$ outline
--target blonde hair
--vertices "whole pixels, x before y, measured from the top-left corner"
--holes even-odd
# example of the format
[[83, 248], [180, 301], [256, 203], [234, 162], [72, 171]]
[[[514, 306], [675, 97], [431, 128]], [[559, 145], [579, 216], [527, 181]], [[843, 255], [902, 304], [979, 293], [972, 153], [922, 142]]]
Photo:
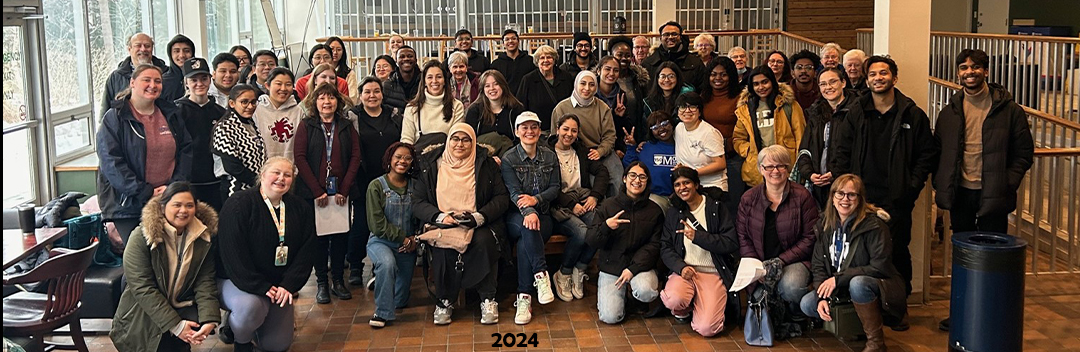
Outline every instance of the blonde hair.
[[789, 170], [792, 166], [792, 158], [790, 152], [781, 145], [775, 144], [764, 148], [758, 152], [758, 165], [759, 167], [763, 166], [766, 159], [770, 159], [787, 166]]
[[293, 172], [294, 180], [297, 176], [298, 170], [294, 162], [291, 160], [283, 156], [274, 156], [267, 159], [259, 169], [258, 176], [255, 183], [255, 187], [261, 187], [261, 179], [263, 174], [268, 170], [269, 166], [278, 163], [283, 162], [287, 163]]
[[838, 56], [844, 56], [845, 52], [838, 44], [830, 42], [823, 45], [823, 46], [819, 51], [819, 56], [824, 57], [826, 52], [831, 51], [836, 51]]
[[713, 46], [714, 48], [716, 47], [716, 43], [714, 38], [715, 37], [708, 33], [702, 33], [695, 37], [693, 43], [695, 46], [700, 42], [707, 42]]
[[[844, 174], [834, 180], [827, 196], [827, 203], [822, 215], [822, 235], [831, 235], [838, 227], [840, 221], [840, 217], [834, 203], [834, 194], [849, 183], [853, 184], [857, 194], [856, 196], [857, 204], [853, 210], [852, 214], [855, 218], [852, 223], [851, 229], [857, 228], [860, 223], [865, 220], [867, 214], [877, 214], [880, 209], [872, 204], [867, 203], [865, 197], [866, 189], [863, 180], [858, 176], [854, 174]], [[887, 217], [884, 220], [888, 221]]]
[[[336, 76], [335, 66], [331, 66], [330, 64], [324, 63], [314, 67], [310, 75], [311, 78], [308, 81], [306, 85], [307, 91], [309, 94], [314, 92], [315, 88], [315, 82], [317, 77], [322, 73], [326, 71], [334, 72]], [[337, 82], [332, 82], [335, 87], [337, 86]]]
[[548, 55], [554, 58], [556, 66], [559, 64], [559, 58], [557, 50], [552, 47], [548, 45], [542, 45], [536, 49], [533, 55], [534, 63], [535, 65], [539, 66], [539, 60], [540, 56], [544, 55]]

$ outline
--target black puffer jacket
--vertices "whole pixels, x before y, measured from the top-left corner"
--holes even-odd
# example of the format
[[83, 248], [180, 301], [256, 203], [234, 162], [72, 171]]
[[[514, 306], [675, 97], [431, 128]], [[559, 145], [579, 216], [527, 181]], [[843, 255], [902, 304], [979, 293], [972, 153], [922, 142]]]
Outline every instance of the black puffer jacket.
[[402, 113], [407, 103], [415, 97], [419, 87], [420, 77], [419, 69], [417, 69], [412, 80], [408, 82], [404, 81], [399, 72], [393, 72], [389, 78], [381, 84], [384, 96], [384, 104], [396, 109], [396, 113]]
[[[134, 70], [132, 63], [131, 58], [127, 56], [108, 77], [106, 81], [105, 88], [100, 107], [99, 113], [103, 114], [110, 108], [113, 101], [117, 99], [116, 95], [125, 89], [130, 85], [131, 76]], [[165, 61], [153, 56], [152, 63], [156, 66], [160, 68], [163, 74], [168, 72], [169, 68]], [[165, 100], [170, 102], [173, 100]]]
[[916, 105], [914, 101], [895, 89], [895, 102], [897, 113], [888, 136], [877, 136], [872, 134], [866, 121], [875, 110], [872, 94], [860, 96], [847, 115], [835, 128], [837, 129], [834, 157], [830, 170], [836, 177], [848, 173], [864, 176], [865, 159], [873, 156], [870, 150], [871, 140], [881, 138], [889, 138], [890, 144], [888, 175], [888, 198], [877, 205], [889, 210], [894, 209], [910, 209], [914, 204], [928, 176], [937, 165], [937, 160], [940, 149], [931, 132], [929, 119], [923, 110]]
[[[605, 200], [595, 210], [594, 222], [590, 226], [586, 236], [586, 242], [591, 246], [598, 249], [598, 266], [600, 271], [612, 275], [619, 276], [624, 269], [628, 269], [635, 275], [642, 272], [654, 269], [659, 258], [664, 217], [663, 210], [646, 196], [632, 200], [624, 191], [616, 196]], [[607, 226], [606, 220], [621, 211], [625, 211], [619, 218], [631, 220], [628, 224], [621, 224], [616, 231]]]
[[[725, 286], [730, 288], [735, 276], [740, 247], [733, 219], [721, 200], [722, 191], [715, 188], [703, 190], [705, 206], [707, 229], [697, 226], [692, 243], [712, 253], [712, 261]], [[664, 264], [674, 273], [680, 273], [687, 264], [684, 259], [686, 255], [685, 236], [681, 233], [675, 232], [684, 228], [682, 221], [688, 219], [691, 215], [691, 210], [686, 202], [680, 199], [672, 201], [672, 207], [667, 210], [661, 247], [661, 254]]]
[[684, 36], [680, 45], [673, 51], [669, 51], [662, 44], [653, 51], [640, 65], [649, 71], [649, 77], [655, 77], [661, 63], [668, 61], [674, 62], [680, 69], [684, 82], [693, 87], [699, 87], [707, 76], [704, 71], [705, 66], [700, 57], [689, 52], [689, 40]]
[[[798, 171], [803, 180], [809, 180], [812, 174], [823, 174], [828, 172], [828, 166], [835, 157], [835, 146], [838, 124], [846, 116], [857, 97], [851, 92], [845, 92], [845, 98], [834, 111], [825, 98], [819, 99], [806, 110], [807, 122], [799, 149], [798, 158], [795, 164]], [[831, 186], [819, 187], [813, 184], [809, 189], [817, 202], [819, 208], [823, 208], [825, 203], [824, 196]], [[829, 152], [826, 156], [826, 170], [821, 169], [822, 153], [826, 145], [828, 139]], [[829, 125], [829, 137], [825, 136], [826, 125]], [[834, 178], [840, 176], [834, 173]]]
[[[835, 277], [837, 293], [847, 297], [849, 284], [852, 278], [864, 275], [879, 279], [880, 296], [882, 307], [893, 319], [903, 318], [907, 311], [905, 284], [897, 270], [892, 263], [892, 240], [886, 222], [889, 214], [880, 211], [876, 214], [869, 214], [853, 229], [849, 229], [849, 250], [839, 269], [834, 268], [830, 259], [829, 248], [833, 243], [833, 233], [819, 235], [815, 243], [811, 263], [812, 277], [811, 286], [814, 290], [830, 277]], [[816, 228], [822, 233], [823, 225], [820, 221]]]
[[[983, 151], [982, 156], [982, 196], [977, 215], [1004, 214], [1014, 210], [1017, 202], [1016, 193], [1021, 181], [1033, 162], [1034, 145], [1026, 114], [1021, 106], [1014, 102], [1012, 95], [999, 85], [990, 83], [991, 107], [982, 126]], [[937, 170], [933, 177], [933, 185], [937, 192], [935, 198], [937, 205], [943, 209], [951, 209], [955, 198], [956, 190], [961, 180], [964, 151], [966, 122], [963, 111], [964, 92], [955, 93], [948, 105], [939, 114], [934, 135], [941, 147], [941, 156]]]

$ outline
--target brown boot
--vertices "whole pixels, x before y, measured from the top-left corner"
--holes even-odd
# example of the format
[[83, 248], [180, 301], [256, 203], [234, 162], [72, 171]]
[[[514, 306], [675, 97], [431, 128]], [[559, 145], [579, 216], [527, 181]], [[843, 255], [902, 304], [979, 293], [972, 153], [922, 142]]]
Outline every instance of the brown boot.
[[882, 330], [883, 322], [881, 306], [878, 298], [873, 301], [868, 303], [854, 303], [855, 310], [862, 323], [863, 329], [867, 339], [863, 352], [883, 352], [887, 351]]

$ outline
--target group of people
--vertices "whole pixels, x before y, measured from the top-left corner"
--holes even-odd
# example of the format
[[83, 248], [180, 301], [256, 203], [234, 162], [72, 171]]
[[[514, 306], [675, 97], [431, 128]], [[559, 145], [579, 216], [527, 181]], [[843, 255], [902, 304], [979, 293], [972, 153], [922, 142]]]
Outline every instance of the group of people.
[[[450, 324], [461, 289], [474, 290], [480, 298], [481, 324], [498, 323], [497, 281], [500, 258], [516, 265], [515, 324], [531, 322], [533, 298], [540, 304], [586, 298], [589, 266], [596, 259], [598, 320], [616, 325], [631, 311], [667, 311], [705, 337], [724, 330], [727, 312], [738, 312], [739, 298], [729, 293], [740, 258], [757, 258], [768, 274], [746, 291], [752, 300], [772, 297], [789, 312], [782, 321], [830, 320], [830, 298], [851, 298], [868, 337], [866, 351], [885, 351], [882, 325], [905, 330], [906, 297], [911, 291], [910, 233], [912, 208], [932, 173], [939, 207], [952, 210], [954, 230], [1005, 231], [1005, 216], [1015, 207], [1015, 190], [1032, 161], [1032, 139], [1023, 111], [1000, 86], [986, 82], [989, 60], [982, 50], [964, 50], [956, 60], [963, 89], [942, 112], [933, 133], [925, 112], [896, 88], [897, 64], [891, 59], [827, 44], [819, 52], [769, 53], [759, 67], [750, 67], [746, 50], [736, 47], [721, 56], [708, 33], [689, 40], [676, 21], [660, 26], [660, 44], [650, 52], [646, 38], [611, 37], [602, 57], [587, 33], [574, 34], [574, 56], [561, 65], [558, 50], [544, 44], [530, 54], [521, 50], [517, 31], [507, 29], [502, 36], [504, 52], [492, 61], [473, 48], [469, 30], [455, 33], [456, 48], [445, 61], [417, 62], [417, 53], [399, 36], [391, 37], [388, 54], [376, 57], [367, 76], [349, 67], [345, 42], [334, 36], [310, 49], [311, 70], [298, 78], [269, 52], [238, 47], [211, 60], [193, 57], [194, 44], [181, 35], [169, 42], [170, 68], [152, 56], [153, 39], [141, 33], [129, 39], [130, 56], [109, 79], [106, 112], [97, 136], [103, 217], [127, 240], [124, 269], [128, 279], [111, 335], [119, 350], [175, 350], [201, 343], [216, 327], [238, 350], [286, 351], [293, 340], [293, 299], [315, 269], [317, 303], [351, 299], [350, 286], [363, 286], [364, 257], [370, 258], [376, 309], [368, 324], [378, 329], [392, 323], [408, 301], [419, 245], [429, 248], [437, 324]], [[351, 207], [346, 232], [319, 233], [316, 215], [329, 207]], [[545, 243], [555, 233], [568, 237], [558, 268], [546, 263]]]

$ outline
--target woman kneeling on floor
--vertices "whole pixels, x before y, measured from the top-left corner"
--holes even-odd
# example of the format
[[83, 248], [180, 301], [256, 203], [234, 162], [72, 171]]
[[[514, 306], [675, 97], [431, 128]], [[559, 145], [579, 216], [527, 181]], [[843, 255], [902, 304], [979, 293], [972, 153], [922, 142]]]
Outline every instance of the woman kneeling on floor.
[[864, 352], [886, 351], [883, 334], [883, 318], [894, 322], [902, 320], [906, 313], [906, 298], [903, 281], [891, 261], [891, 238], [885, 223], [890, 216], [882, 210], [865, 201], [865, 188], [861, 178], [852, 174], [846, 174], [836, 179], [833, 183], [822, 220], [819, 224], [820, 234], [814, 248], [812, 260], [813, 279], [812, 284], [816, 289], [804, 295], [801, 301], [801, 309], [807, 316], [832, 321], [829, 302], [833, 299], [850, 298], [860, 319], [867, 338]]
[[386, 151], [382, 159], [382, 164], [387, 173], [371, 181], [368, 186], [366, 195], [367, 223], [371, 233], [366, 245], [367, 255], [371, 259], [375, 283], [375, 300], [376, 310], [368, 324], [375, 328], [381, 328], [395, 319], [395, 310], [406, 306], [410, 296], [410, 288], [417, 256], [416, 250], [418, 241], [414, 235], [418, 226], [412, 211], [412, 202], [413, 194], [409, 189], [415, 154], [412, 145], [395, 141]]

